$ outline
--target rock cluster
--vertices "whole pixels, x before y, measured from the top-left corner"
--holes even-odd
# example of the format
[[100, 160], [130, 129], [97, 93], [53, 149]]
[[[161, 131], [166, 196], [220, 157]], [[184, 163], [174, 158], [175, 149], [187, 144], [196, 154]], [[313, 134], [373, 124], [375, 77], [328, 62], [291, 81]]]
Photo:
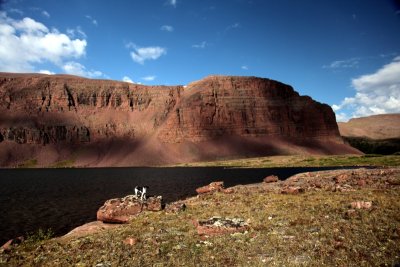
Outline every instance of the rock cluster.
[[295, 175], [284, 181], [276, 183], [264, 183], [265, 189], [269, 191], [273, 191], [280, 192], [284, 194], [296, 194], [307, 191], [314, 190], [322, 190], [335, 192], [338, 191], [351, 191], [365, 187], [383, 189], [400, 185], [400, 169], [396, 168], [374, 169], [358, 168], [360, 169], [349, 170], [343, 169], [345, 170], [323, 171], [302, 173]]
[[244, 232], [249, 229], [249, 225], [241, 218], [225, 218], [214, 216], [207, 220], [203, 220], [195, 221], [194, 223], [197, 229], [197, 233], [201, 236], [213, 236], [218, 235], [229, 234], [239, 232]]

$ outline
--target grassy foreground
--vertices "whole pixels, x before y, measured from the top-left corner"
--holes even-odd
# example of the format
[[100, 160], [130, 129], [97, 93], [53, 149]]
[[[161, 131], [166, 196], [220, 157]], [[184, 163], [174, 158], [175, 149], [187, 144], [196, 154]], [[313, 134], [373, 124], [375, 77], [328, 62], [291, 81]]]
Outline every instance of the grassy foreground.
[[[296, 195], [288, 195], [266, 188], [266, 184], [234, 187], [234, 192], [230, 194], [218, 192], [185, 200], [187, 209], [178, 213], [152, 212], [143, 213], [127, 225], [82, 237], [61, 238], [32, 242], [24, 242], [10, 252], [0, 254], [0, 265], [9, 266], [203, 266], [390, 266], [400, 262], [400, 185], [400, 177], [398, 171], [392, 179], [394, 186], [362, 187], [352, 190], [333, 191], [315, 188]], [[213, 216], [245, 219], [249, 226], [249, 231], [205, 238], [198, 235], [193, 221], [207, 219]], [[348, 216], [349, 204], [354, 201], [372, 201], [372, 209], [360, 209]], [[125, 240], [131, 240], [128, 245]]]
[[307, 155], [278, 156], [260, 157], [243, 159], [214, 161], [210, 162], [203, 162], [191, 163], [176, 165], [179, 166], [208, 166], [212, 167], [216, 166], [227, 167], [256, 168], [287, 167], [302, 167], [345, 166], [400, 166], [400, 155], [381, 155], [367, 154], [362, 156], [356, 155], [341, 155], [323, 156], [317, 155], [313, 156]]

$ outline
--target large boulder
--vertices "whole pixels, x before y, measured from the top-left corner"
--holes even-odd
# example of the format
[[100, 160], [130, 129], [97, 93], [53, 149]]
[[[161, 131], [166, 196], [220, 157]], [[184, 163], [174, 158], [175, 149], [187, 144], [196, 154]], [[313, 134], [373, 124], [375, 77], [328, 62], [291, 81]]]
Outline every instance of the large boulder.
[[123, 198], [118, 198], [107, 200], [104, 204], [97, 212], [97, 220], [107, 223], [127, 223], [133, 218], [139, 214], [144, 211], [158, 211], [162, 210], [163, 206], [162, 200], [162, 196], [152, 197], [148, 197], [146, 200], [142, 201], [134, 195], [129, 195]]

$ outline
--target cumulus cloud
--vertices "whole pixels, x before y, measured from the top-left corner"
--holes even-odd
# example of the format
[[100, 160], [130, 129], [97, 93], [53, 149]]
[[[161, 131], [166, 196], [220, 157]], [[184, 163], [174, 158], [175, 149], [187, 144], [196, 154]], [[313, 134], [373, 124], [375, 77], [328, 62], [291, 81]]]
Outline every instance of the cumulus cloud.
[[65, 63], [63, 67], [62, 67], [66, 74], [67, 73], [68, 74], [82, 76], [90, 78], [94, 78], [103, 76], [103, 74], [101, 71], [93, 70], [87, 70], [86, 67], [81, 64], [77, 62], [70, 61], [70, 62]]
[[174, 30], [173, 26], [167, 25], [162, 25], [160, 29], [163, 31], [171, 32], [175, 31]]
[[207, 46], [207, 42], [205, 41], [201, 42], [200, 44], [196, 44], [192, 45], [193, 48], [202, 49], [203, 49]]
[[[382, 67], [374, 73], [365, 75], [352, 79], [352, 86], [356, 91], [355, 97], [347, 97], [338, 105], [333, 105], [332, 108], [336, 112], [337, 118], [346, 118], [367, 116], [376, 114], [395, 113], [400, 113], [400, 57], [395, 57], [390, 63]], [[346, 116], [347, 113], [343, 111], [348, 110], [350, 115]]]
[[85, 39], [71, 39], [68, 35], [61, 33], [56, 29], [49, 30], [45, 25], [28, 17], [18, 20], [13, 19], [7, 16], [6, 12], [0, 12], [0, 70], [8, 72], [28, 72], [35, 71], [34, 64], [50, 62], [59, 66], [63, 65], [64, 60], [73, 58], [77, 59], [85, 55], [85, 51], [87, 43]]
[[166, 49], [162, 47], [156, 46], [143, 47], [139, 47], [132, 43], [128, 43], [130, 44], [127, 44], [127, 48], [129, 48], [135, 50], [130, 52], [131, 58], [136, 62], [143, 65], [146, 60], [155, 60], [164, 55], [167, 53]]
[[149, 81], [154, 81], [156, 77], [157, 76], [151, 75], [143, 77], [142, 76], [142, 80]]
[[247, 65], [243, 65], [242, 64], [241, 69], [246, 70], [248, 70], [249, 69]]

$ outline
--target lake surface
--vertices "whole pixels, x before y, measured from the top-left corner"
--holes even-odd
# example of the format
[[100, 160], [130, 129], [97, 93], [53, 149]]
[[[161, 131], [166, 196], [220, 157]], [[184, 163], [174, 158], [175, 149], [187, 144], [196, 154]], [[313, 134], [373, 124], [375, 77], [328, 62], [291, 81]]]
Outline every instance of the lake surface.
[[278, 175], [281, 179], [285, 179], [296, 173], [332, 169], [339, 169], [334, 167], [320, 168], [267, 168], [249, 169], [214, 167], [191, 167], [153, 168], [138, 167], [132, 168], [40, 169], [0, 169], [0, 245], [10, 239], [27, 233], [36, 232], [39, 228], [46, 229], [51, 228], [56, 235], [61, 235], [82, 224], [96, 220], [96, 213], [99, 207], [108, 199], [133, 194], [135, 186], [149, 185], [148, 195], [162, 195], [166, 203], [196, 195], [195, 188], [220, 180], [224, 181], [226, 187], [242, 184], [247, 184], [261, 182], [264, 177], [271, 174]]

